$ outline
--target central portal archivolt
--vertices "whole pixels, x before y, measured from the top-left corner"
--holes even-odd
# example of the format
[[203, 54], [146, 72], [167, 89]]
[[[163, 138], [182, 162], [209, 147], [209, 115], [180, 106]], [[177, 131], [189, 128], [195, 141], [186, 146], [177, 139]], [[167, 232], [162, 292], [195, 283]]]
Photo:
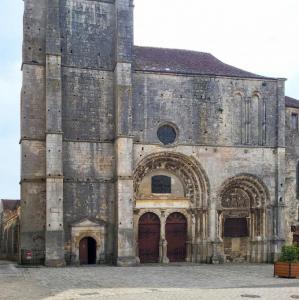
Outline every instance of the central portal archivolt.
[[184, 187], [185, 192], [185, 196], [191, 203], [192, 207], [208, 207], [209, 183], [206, 173], [198, 162], [192, 157], [177, 153], [166, 152], [156, 153], [157, 154], [150, 155], [141, 161], [136, 168], [134, 174], [134, 192], [135, 200], [138, 199], [140, 185], [144, 178], [149, 174], [159, 171], [163, 172], [164, 171], [171, 174], [180, 179]]

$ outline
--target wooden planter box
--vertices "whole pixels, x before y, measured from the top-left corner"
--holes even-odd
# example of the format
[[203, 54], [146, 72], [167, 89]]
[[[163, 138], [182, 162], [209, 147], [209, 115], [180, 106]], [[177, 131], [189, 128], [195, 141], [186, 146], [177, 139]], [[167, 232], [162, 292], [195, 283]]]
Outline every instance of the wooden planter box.
[[278, 262], [277, 261], [274, 265], [274, 276], [282, 277], [287, 278], [298, 278], [299, 276], [299, 262], [297, 263]]

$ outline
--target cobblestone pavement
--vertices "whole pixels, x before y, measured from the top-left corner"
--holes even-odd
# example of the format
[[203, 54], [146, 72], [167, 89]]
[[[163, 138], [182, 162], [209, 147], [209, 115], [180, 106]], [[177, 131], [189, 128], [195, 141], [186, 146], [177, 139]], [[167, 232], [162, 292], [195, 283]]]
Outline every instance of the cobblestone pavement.
[[21, 268], [7, 262], [0, 262], [0, 299], [20, 299], [71, 300], [80, 299], [87, 300], [91, 299], [108, 300], [119, 299], [124, 300], [135, 300], [140, 299], [145, 300], [210, 299], [270, 299], [284, 300], [299, 299], [299, 279], [292, 279], [273, 278], [273, 265], [259, 265], [245, 264], [233, 265], [229, 264], [223, 265], [177, 265], [161, 266], [157, 265], [120, 268], [109, 266], [85, 267], [69, 267], [57, 269], [43, 267], [37, 268]]

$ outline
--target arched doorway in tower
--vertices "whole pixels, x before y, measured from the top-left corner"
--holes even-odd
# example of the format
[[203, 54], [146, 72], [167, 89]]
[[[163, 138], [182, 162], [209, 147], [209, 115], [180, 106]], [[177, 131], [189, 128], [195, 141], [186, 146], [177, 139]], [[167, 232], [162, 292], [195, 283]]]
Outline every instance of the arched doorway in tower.
[[186, 253], [187, 231], [187, 221], [184, 215], [180, 213], [173, 213], [169, 215], [166, 221], [166, 226], [165, 231], [167, 243], [167, 256], [170, 262], [180, 262], [185, 261], [186, 257]]
[[80, 264], [96, 264], [96, 246], [97, 248], [96, 241], [91, 237], [86, 237], [82, 239], [81, 240], [79, 246], [79, 256]]
[[159, 253], [160, 231], [160, 221], [157, 215], [153, 213], [146, 213], [139, 218], [138, 234], [138, 238], [139, 256], [141, 263], [154, 263], [159, 262]]

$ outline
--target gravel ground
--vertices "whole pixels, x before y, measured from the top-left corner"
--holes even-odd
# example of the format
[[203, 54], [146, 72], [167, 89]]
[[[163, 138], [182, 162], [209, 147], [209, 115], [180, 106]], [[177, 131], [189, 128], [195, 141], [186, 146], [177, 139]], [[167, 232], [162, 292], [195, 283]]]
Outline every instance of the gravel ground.
[[9, 262], [0, 262], [0, 299], [20, 299], [29, 300], [39, 299], [54, 300], [58, 299], [69, 300], [82, 299], [86, 300], [93, 299], [103, 299], [112, 300], [116, 299], [131, 300], [140, 299], [144, 300], [209, 299], [277, 299], [281, 300], [292, 299], [299, 299], [299, 279], [294, 279], [273, 278], [273, 266], [264, 264], [259, 265], [247, 264], [203, 265], [195, 265], [179, 264], [166, 266], [156, 265], [151, 265], [126, 268], [119, 268], [111, 266], [81, 267], [69, 267], [57, 269], [43, 267], [37, 268], [20, 268]]

